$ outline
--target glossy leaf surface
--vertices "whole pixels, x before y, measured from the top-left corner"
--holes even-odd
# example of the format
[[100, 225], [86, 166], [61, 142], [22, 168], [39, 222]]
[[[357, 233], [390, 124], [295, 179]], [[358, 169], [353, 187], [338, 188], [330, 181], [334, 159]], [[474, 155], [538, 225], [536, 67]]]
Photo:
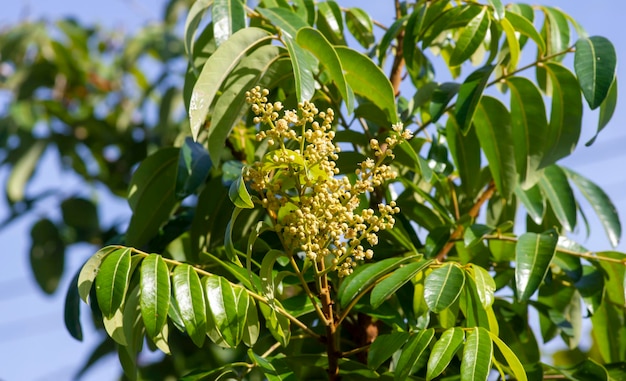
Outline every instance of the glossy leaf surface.
[[555, 253], [558, 240], [557, 235], [553, 230], [542, 234], [530, 233], [526, 233], [520, 236], [515, 250], [516, 254], [515, 259], [516, 263], [515, 274], [515, 278], [518, 300], [523, 301], [527, 300], [534, 294], [546, 275], [549, 266]]

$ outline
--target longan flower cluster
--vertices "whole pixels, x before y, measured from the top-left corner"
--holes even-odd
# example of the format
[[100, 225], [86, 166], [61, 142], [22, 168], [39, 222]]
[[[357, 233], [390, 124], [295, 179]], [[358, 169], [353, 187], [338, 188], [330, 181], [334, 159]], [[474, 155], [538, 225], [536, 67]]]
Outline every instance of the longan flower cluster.
[[383, 148], [375, 139], [370, 143], [377, 160], [368, 159], [361, 163], [355, 173], [357, 179], [352, 183], [346, 176], [339, 176], [335, 161], [341, 149], [332, 142], [335, 136], [332, 126], [334, 110], [319, 111], [312, 102], [299, 103], [297, 110], [283, 110], [281, 102], [269, 103], [267, 98], [268, 92], [257, 87], [246, 93], [246, 98], [256, 116], [253, 122], [266, 124], [269, 128], [257, 134], [257, 140], [267, 140], [269, 148], [263, 159], [245, 168], [244, 178], [259, 195], [258, 201], [269, 213], [286, 248], [293, 253], [302, 252], [317, 266], [328, 258], [341, 277], [351, 274], [357, 261], [373, 258], [373, 251], [364, 247], [362, 243], [366, 242], [371, 246], [378, 244], [378, 231], [392, 228], [395, 222], [394, 215], [400, 211], [394, 202], [378, 205], [378, 210], [359, 208], [362, 196], [397, 176], [391, 167], [383, 163], [384, 159], [393, 156], [393, 148], [412, 136], [399, 124], [393, 126], [391, 135], [387, 139]]

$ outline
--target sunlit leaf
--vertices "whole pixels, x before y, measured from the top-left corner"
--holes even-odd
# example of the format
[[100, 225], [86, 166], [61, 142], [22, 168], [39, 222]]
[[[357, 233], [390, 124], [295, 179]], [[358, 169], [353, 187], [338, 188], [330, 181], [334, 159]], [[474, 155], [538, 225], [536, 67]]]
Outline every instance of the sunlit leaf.
[[78, 277], [77, 284], [79, 294], [81, 298], [85, 303], [89, 303], [89, 297], [92, 286], [101, 266], [102, 262], [105, 258], [107, 256], [120, 248], [113, 246], [106, 246], [90, 257], [82, 267]]
[[464, 28], [458, 38], [454, 49], [449, 60], [449, 66], [457, 66], [468, 60], [484, 40], [490, 25], [490, 19], [485, 8], [483, 8]]
[[475, 113], [481, 99], [489, 78], [495, 67], [496, 66], [489, 65], [478, 69], [469, 75], [460, 87], [455, 108], [455, 117], [463, 134], [466, 134], [470, 127]]
[[401, 267], [392, 272], [389, 276], [376, 285], [371, 292], [370, 301], [373, 308], [378, 308], [386, 299], [397, 291], [401, 287], [414, 277], [416, 273], [420, 272], [431, 264], [433, 260], [422, 260], [422, 261], [411, 263]]
[[229, 197], [233, 204], [238, 208], [245, 209], [254, 208], [254, 204], [248, 191], [244, 179], [243, 181], [243, 176], [240, 175], [231, 185], [229, 189]]
[[446, 330], [432, 348], [431, 354], [427, 364], [426, 380], [431, 380], [439, 375], [444, 371], [463, 343], [465, 336], [463, 329], [459, 327], [454, 327]]
[[544, 169], [543, 176], [539, 182], [539, 186], [542, 192], [549, 202], [557, 218], [566, 230], [572, 231], [576, 225], [576, 213], [577, 209], [575, 197], [569, 183], [566, 175], [562, 169], [554, 164]]
[[542, 234], [530, 233], [525, 233], [519, 237], [515, 251], [516, 253], [515, 261], [516, 265], [515, 272], [515, 278], [517, 295], [517, 299], [521, 301], [526, 301], [534, 294], [546, 275], [550, 264], [555, 253], [558, 240], [558, 235], [552, 230]]
[[424, 299], [430, 310], [437, 313], [451, 306], [458, 298], [463, 288], [465, 281], [465, 274], [459, 267], [451, 263], [448, 263], [433, 271], [428, 275], [425, 281]]
[[246, 20], [244, 7], [241, 0], [214, 0], [211, 10], [214, 33], [214, 37], [217, 44], [219, 46], [224, 42], [229, 39], [232, 34], [246, 27], [245, 22]]
[[[241, 340], [243, 335], [243, 327], [245, 323], [245, 315], [241, 320], [237, 303], [237, 291], [235, 287], [223, 277], [219, 276], [208, 276], [203, 279], [207, 304], [207, 317], [214, 324], [209, 324], [207, 333], [212, 340], [217, 344], [229, 348], [235, 348]], [[209, 328], [214, 325], [216, 332]]]
[[96, 285], [96, 293], [100, 309], [105, 317], [112, 317], [122, 304], [127, 292], [131, 266], [131, 249], [121, 249], [113, 252], [105, 257], [100, 267], [95, 281]]
[[429, 345], [433, 339], [435, 331], [432, 327], [428, 329], [421, 330], [417, 333], [412, 335], [407, 342], [396, 364], [394, 375], [394, 380], [406, 380], [409, 375], [420, 369], [425, 365], [429, 351]]
[[202, 347], [206, 336], [206, 307], [203, 289], [199, 277], [190, 265], [186, 264], [180, 264], [174, 270], [172, 276], [172, 283], [174, 300], [179, 310], [181, 319], [187, 332], [192, 340], [198, 347]]
[[516, 380], [521, 381], [527, 381], [527, 376], [524, 367], [516, 355], [506, 344], [506, 343], [495, 334], [491, 332], [487, 332], [498, 349], [502, 354], [509, 366], [510, 374], [515, 377]]
[[488, 308], [493, 305], [494, 299], [494, 294], [496, 289], [496, 285], [494, 280], [486, 269], [478, 265], [472, 263], [468, 266], [470, 266], [470, 273], [476, 285], [476, 290], [479, 298], [484, 308]]
[[141, 313], [148, 337], [154, 340], [159, 335], [167, 321], [167, 316], [169, 309], [171, 286], [168, 266], [160, 255], [156, 254], [150, 254], [142, 261], [140, 273], [140, 301]]
[[375, 39], [373, 32], [373, 23], [369, 14], [362, 9], [353, 7], [348, 9], [345, 16], [346, 18], [346, 25], [349, 31], [362, 46], [367, 49], [374, 43]]
[[532, 22], [523, 16], [516, 13], [507, 11], [505, 17], [507, 21], [509, 21], [516, 31], [532, 39], [537, 45], [539, 49], [539, 52], [543, 54], [546, 50], [545, 42], [543, 38], [540, 33], [536, 30]]
[[489, 331], [481, 327], [474, 327], [466, 336], [466, 342], [463, 351], [461, 366], [461, 380], [465, 381], [482, 380], [486, 381], [489, 375], [491, 364], [493, 345], [492, 341], [489, 335]]

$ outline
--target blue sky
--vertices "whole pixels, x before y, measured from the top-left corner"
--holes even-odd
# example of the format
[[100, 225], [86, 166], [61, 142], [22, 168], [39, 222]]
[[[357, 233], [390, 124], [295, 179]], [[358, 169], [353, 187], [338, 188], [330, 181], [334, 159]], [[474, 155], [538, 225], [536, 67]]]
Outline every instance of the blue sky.
[[[24, 219], [7, 229], [0, 231], [0, 244], [4, 252], [0, 275], [0, 381], [69, 380], [100, 340], [84, 313], [85, 340], [81, 343], [70, 337], [63, 324], [63, 303], [70, 276], [95, 249], [86, 245], [69, 252], [66, 275], [58, 293], [51, 297], [43, 295], [33, 283], [28, 261], [29, 229], [33, 219]], [[89, 1], [79, 0], [23, 0], [4, 3], [0, 15], [0, 29], [16, 23], [20, 20], [45, 18], [51, 20], [63, 16], [73, 16], [87, 23], [99, 23], [107, 27], [132, 31], [144, 22], [159, 20], [164, 1], [134, 0]], [[580, 144], [576, 152], [560, 163], [588, 177], [605, 189], [622, 215], [626, 215], [626, 178], [621, 171], [626, 165], [626, 128], [626, 109], [621, 98], [612, 122], [591, 147], [584, 147], [583, 143], [594, 135], [597, 122], [597, 113], [586, 110]], [[620, 63], [626, 51], [626, 39], [622, 38], [624, 6], [616, 0], [576, 1], [538, 0], [542, 4], [559, 6], [581, 23], [590, 35], [601, 35], [609, 38], [615, 45]], [[603, 231], [590, 208], [585, 206], [592, 228], [592, 234], [587, 240], [583, 232], [575, 236], [591, 250], [608, 250], [609, 246]], [[358, 6], [367, 10], [379, 20], [385, 22], [391, 17], [391, 2], [379, 0], [375, 1], [339, 0], [342, 6]], [[66, 187], [78, 186], [78, 180], [61, 178], [58, 169], [48, 161], [38, 171], [45, 174], [37, 177], [35, 187], [53, 184]], [[83, 379], [104, 381], [117, 379], [119, 368], [116, 357], [110, 357], [100, 363]], [[125, 204], [117, 203], [113, 207], [99, 210], [105, 219], [129, 212]], [[6, 205], [0, 203], [0, 220], [7, 214]], [[623, 66], [618, 65], [618, 77], [626, 78]], [[7, 172], [0, 172], [0, 180], [5, 183]], [[626, 252], [626, 244], [621, 243], [618, 250]], [[621, 86], [619, 94], [626, 94]]]

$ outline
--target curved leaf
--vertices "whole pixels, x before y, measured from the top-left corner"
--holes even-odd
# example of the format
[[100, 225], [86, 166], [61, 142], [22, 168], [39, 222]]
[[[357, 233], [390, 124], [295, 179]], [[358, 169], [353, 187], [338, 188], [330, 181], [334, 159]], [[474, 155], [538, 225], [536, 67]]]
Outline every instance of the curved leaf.
[[459, 327], [453, 327], [446, 330], [432, 348], [431, 354], [427, 364], [426, 380], [431, 380], [436, 377], [444, 371], [463, 343], [465, 336], [463, 329]]
[[27, 183], [34, 173], [35, 169], [47, 146], [47, 141], [43, 140], [37, 140], [24, 152], [14, 164], [6, 183], [6, 193], [9, 201], [14, 202], [23, 201], [25, 194], [25, 190]]
[[53, 222], [46, 218], [42, 218], [32, 226], [30, 233], [31, 239], [30, 255], [29, 256], [31, 268], [36, 281], [40, 288], [47, 294], [52, 294], [58, 287], [63, 274], [65, 259], [65, 244], [60, 230]]
[[393, 333], [379, 335], [371, 345], [368, 352], [368, 359], [367, 364], [370, 369], [375, 370], [379, 367], [407, 342], [410, 334], [407, 332], [391, 332]]
[[507, 84], [511, 92], [511, 120], [513, 136], [517, 171], [524, 189], [534, 184], [538, 179], [540, 164], [546, 147], [545, 138], [545, 132], [548, 126], [543, 99], [540, 91], [534, 83], [525, 77], [512, 77], [507, 79]]
[[318, 63], [316, 59], [312, 54], [301, 47], [291, 38], [287, 37], [285, 40], [285, 44], [290, 55], [296, 89], [296, 95], [298, 102], [302, 102], [306, 100], [310, 100], [315, 92], [315, 80], [313, 74], [316, 71]]
[[125, 298], [129, 282], [131, 266], [131, 250], [127, 248], [114, 251], [105, 257], [100, 268], [95, 281], [96, 285], [96, 293], [99, 307], [105, 317], [111, 318], [121, 306]]
[[317, 25], [317, 29], [321, 31], [334, 45], [345, 45], [346, 43], [343, 34], [343, 26], [342, 13], [340, 8], [336, 2], [332, 0], [317, 3], [318, 12]]
[[432, 328], [421, 330], [418, 333], [411, 336], [404, 347], [402, 352], [396, 364], [394, 375], [394, 380], [399, 381], [406, 380], [408, 376], [423, 367], [426, 362], [429, 349], [429, 345], [434, 337], [435, 330]]
[[470, 127], [477, 107], [481, 99], [489, 78], [495, 67], [496, 66], [489, 65], [478, 69], [469, 75], [460, 87], [455, 108], [455, 117], [460, 127], [463, 134], [466, 134]]
[[293, 11], [277, 7], [271, 7], [269, 8], [257, 8], [257, 11], [264, 17], [270, 21], [275, 27], [279, 28], [285, 37], [294, 40], [299, 29], [309, 26], [306, 22], [296, 14]]
[[354, 105], [354, 96], [344, 77], [344, 72], [338, 56], [335, 50], [322, 33], [312, 28], [308, 27], [300, 29], [297, 33], [296, 41], [299, 45], [314, 54], [318, 60], [325, 68], [330, 77], [335, 83], [346, 105], [347, 111], [350, 115], [353, 111]]
[[482, 98], [474, 117], [474, 124], [480, 144], [489, 164], [489, 168], [494, 180], [497, 189], [504, 199], [508, 199], [514, 190], [517, 180], [514, 147], [515, 146], [512, 133], [511, 118], [508, 111], [504, 105], [498, 100], [488, 96]]
[[160, 334], [167, 320], [167, 316], [169, 309], [171, 286], [168, 266], [160, 255], [154, 254], [149, 254], [142, 262], [140, 272], [140, 303], [141, 313], [148, 337], [153, 340]]
[[179, 153], [179, 148], [162, 148], [142, 161], [133, 176], [129, 187], [128, 202], [133, 212], [126, 234], [125, 241], [128, 246], [141, 247], [157, 234], [162, 225], [168, 220], [178, 202], [175, 195], [175, 183]]
[[569, 48], [570, 34], [569, 25], [566, 16], [558, 9], [554, 7], [542, 6], [541, 8], [545, 15], [543, 31], [546, 36], [547, 55], [551, 55], [562, 52]]
[[196, 0], [192, 4], [186, 19], [184, 29], [184, 41], [185, 53], [190, 59], [193, 57], [192, 52], [194, 52], [195, 36], [197, 28], [200, 23], [205, 12], [213, 2], [213, 0]]
[[347, 306], [356, 297], [362, 292], [379, 280], [383, 276], [404, 263], [416, 257], [407, 257], [403, 258], [389, 258], [373, 263], [361, 265], [349, 276], [342, 282], [338, 291], [338, 295], [341, 306]]
[[386, 299], [397, 291], [401, 287], [414, 277], [417, 273], [423, 270], [431, 264], [433, 260], [421, 260], [421, 261], [408, 264], [397, 269], [391, 275], [384, 279], [373, 288], [370, 298], [370, 303], [376, 310]]
[[537, 44], [540, 54], [544, 54], [546, 50], [546, 45], [544, 40], [540, 33], [537, 31], [531, 21], [524, 17], [516, 13], [507, 11], [505, 16], [506, 20], [510, 22], [514, 29], [518, 32], [530, 38]]
[[432, 95], [429, 110], [432, 123], [435, 122], [447, 111], [449, 103], [452, 99], [459, 91], [461, 85], [457, 83], [453, 82], [444, 82], [439, 85], [434, 91]]
[[443, 264], [440, 268], [433, 271], [427, 276], [425, 281], [424, 298], [430, 310], [436, 313], [438, 313], [452, 305], [458, 298], [462, 290], [465, 283], [465, 274], [459, 267], [451, 263]]
[[492, 306], [494, 302], [494, 295], [496, 288], [496, 284], [494, 280], [486, 269], [480, 266], [470, 262], [470, 273], [475, 283], [478, 296], [482, 305], [486, 309]]
[[523, 190], [518, 185], [515, 189], [515, 193], [519, 200], [521, 201], [525, 208], [529, 217], [530, 217], [535, 224], [540, 224], [543, 219], [546, 206], [546, 200], [541, 193], [538, 185], [536, 185], [527, 190]]
[[527, 381], [527, 377], [526, 372], [522, 364], [519, 359], [513, 351], [508, 347], [504, 341], [498, 337], [498, 335], [491, 332], [487, 332], [490, 337], [492, 341], [500, 351], [507, 362], [509, 366], [510, 373], [516, 380], [521, 381]]
[[459, 36], [456, 42], [456, 45], [450, 57], [449, 62], [449, 66], [458, 66], [470, 58], [484, 40], [490, 25], [490, 19], [488, 14], [486, 8], [483, 8], [465, 27]]
[[542, 234], [530, 233], [525, 233], [519, 237], [515, 251], [515, 264], [516, 262], [515, 275], [517, 298], [520, 301], [527, 301], [537, 289], [546, 275], [551, 261], [555, 254], [558, 241], [558, 235], [553, 230]]
[[503, 17], [499, 22], [505, 34], [510, 57], [509, 64], [508, 62], [507, 69], [510, 71], [514, 71], [517, 67], [519, 61], [520, 55], [520, 44], [517, 38], [515, 29], [509, 20]]
[[207, 312], [208, 327], [207, 333], [212, 340], [218, 345], [229, 348], [233, 348], [237, 346], [242, 339], [245, 322], [245, 314], [247, 311], [247, 304], [244, 313], [244, 317], [240, 312], [238, 305], [239, 287], [235, 287], [223, 277], [213, 275], [204, 278], [204, 286], [206, 294], [208, 311]]
[[616, 75], [617, 58], [614, 46], [608, 39], [600, 36], [594, 36], [587, 38], [582, 38], [577, 41], [574, 59], [574, 68], [583, 93], [591, 109], [599, 107], [606, 98]]
[[173, 291], [173, 295], [186, 331], [192, 340], [198, 347], [202, 347], [206, 336], [206, 305], [201, 282], [198, 275], [189, 264], [182, 264], [175, 267], [172, 275]]
[[386, 113], [391, 124], [399, 122], [395, 104], [395, 97], [392, 85], [387, 77], [381, 69], [368, 57], [354, 50], [344, 47], [336, 46], [335, 49], [338, 55], [345, 73], [345, 77], [349, 85], [356, 94], [370, 101]]
[[227, 40], [229, 39], [232, 34], [246, 27], [245, 22], [246, 20], [244, 7], [241, 0], [214, 0], [212, 10], [211, 8], [214, 33], [214, 37], [218, 47]]
[[97, 253], [90, 257], [82, 267], [78, 277], [76, 285], [77, 285], [80, 298], [86, 303], [89, 304], [89, 297], [93, 283], [98, 273], [103, 260], [111, 253], [118, 250], [125, 250], [114, 246], [106, 246], [98, 251]]
[[348, 9], [345, 15], [346, 21], [346, 25], [349, 31], [362, 46], [367, 49], [374, 43], [375, 39], [373, 32], [373, 23], [369, 14], [362, 9], [353, 7]]
[[192, 194], [204, 183], [208, 176], [212, 165], [211, 159], [205, 148], [200, 144], [187, 137], [180, 149], [178, 163], [175, 192], [177, 199], [183, 199]]
[[487, 380], [491, 367], [493, 344], [488, 331], [481, 327], [474, 327], [466, 336], [466, 342], [463, 351], [463, 355], [461, 365], [461, 381]]
[[615, 79], [612, 84], [609, 90], [609, 93], [600, 106], [599, 115], [598, 125], [596, 133], [586, 144], [587, 147], [593, 144], [599, 133], [604, 129], [611, 119], [615, 111], [617, 103], [618, 91], [617, 79]]
[[254, 208], [254, 204], [248, 191], [242, 176], [241, 174], [231, 185], [229, 189], [229, 197], [233, 204], [238, 208], [243, 209], [247, 209]]
[[565, 174], [561, 168], [555, 165], [551, 165], [545, 169], [542, 177], [539, 182], [540, 189], [548, 200], [557, 218], [564, 228], [572, 232], [576, 225], [577, 209], [576, 201], [572, 190]]
[[249, 27], [241, 30], [235, 33], [214, 52], [207, 60], [193, 88], [189, 108], [190, 125], [193, 138], [196, 140], [201, 129], [205, 122], [210, 107], [222, 84], [235, 66], [248, 52], [260, 44], [268, 42], [272, 37], [268, 32], [262, 29], [253, 27]]
[[578, 188], [583, 195], [588, 201], [598, 216], [606, 232], [612, 246], [615, 247], [619, 244], [622, 230], [620, 220], [615, 206], [605, 192], [598, 186], [590, 180], [571, 170], [566, 168], [561, 168], [567, 176]]

